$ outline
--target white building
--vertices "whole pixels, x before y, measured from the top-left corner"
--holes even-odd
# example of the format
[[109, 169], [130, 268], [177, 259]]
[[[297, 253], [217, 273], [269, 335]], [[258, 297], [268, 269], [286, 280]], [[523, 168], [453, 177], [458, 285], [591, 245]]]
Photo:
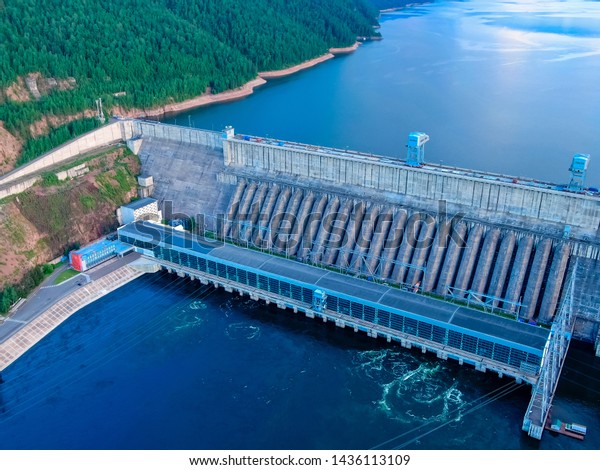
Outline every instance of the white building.
[[149, 220], [159, 222], [162, 220], [162, 214], [158, 207], [158, 200], [151, 198], [144, 198], [120, 207], [117, 213], [120, 224], [123, 225], [128, 224], [137, 220]]

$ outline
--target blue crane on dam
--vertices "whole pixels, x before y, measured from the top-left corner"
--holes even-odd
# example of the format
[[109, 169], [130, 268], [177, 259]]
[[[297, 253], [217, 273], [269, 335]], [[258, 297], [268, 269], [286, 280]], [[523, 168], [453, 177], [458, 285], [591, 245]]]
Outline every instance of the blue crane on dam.
[[408, 137], [407, 150], [407, 156], [406, 163], [411, 166], [419, 167], [424, 165], [425, 157], [425, 153], [424, 149], [425, 143], [429, 141], [429, 136], [422, 132], [411, 132]]
[[590, 155], [588, 154], [576, 154], [573, 158], [569, 170], [571, 174], [571, 179], [567, 189], [573, 191], [582, 191], [585, 186], [585, 181]]

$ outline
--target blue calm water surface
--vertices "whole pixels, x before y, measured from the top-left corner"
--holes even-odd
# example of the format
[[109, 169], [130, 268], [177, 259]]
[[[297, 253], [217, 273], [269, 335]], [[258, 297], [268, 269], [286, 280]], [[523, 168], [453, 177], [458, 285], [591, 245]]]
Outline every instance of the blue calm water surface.
[[[560, 382], [553, 413], [564, 420], [586, 424], [591, 431], [584, 442], [546, 433], [540, 443], [528, 439], [520, 429], [531, 391], [526, 385], [514, 390], [513, 382], [384, 342], [164, 274], [146, 275], [78, 312], [4, 372], [0, 386], [0, 449], [366, 449], [382, 444], [382, 448], [459, 449], [600, 449], [600, 360], [593, 357], [591, 345], [573, 344]], [[564, 182], [572, 152], [592, 153], [590, 181], [600, 182], [599, 124], [600, 120], [600, 7], [594, 2], [560, 2], [495, 3], [472, 1], [426, 5], [382, 17], [383, 41], [366, 44], [355, 53], [328, 62], [297, 75], [272, 82], [247, 99], [172, 116], [171, 121], [215, 130], [232, 123], [240, 132], [401, 156], [408, 131], [421, 130], [432, 135], [426, 157], [434, 161]]]
[[550, 1], [496, 2], [474, 0], [461, 2], [437, 2], [381, 16], [383, 41], [366, 43], [355, 53], [332, 60], [293, 76], [272, 81], [247, 99], [186, 112], [167, 118], [166, 122], [217, 130], [232, 124], [238, 132], [393, 156], [405, 156], [407, 134], [415, 130], [427, 132], [432, 139], [426, 146], [426, 160], [452, 165], [530, 177], [558, 183], [568, 182], [571, 157], [576, 153], [591, 153], [588, 183], [594, 187], [600, 184], [600, 2], [554, 2]]

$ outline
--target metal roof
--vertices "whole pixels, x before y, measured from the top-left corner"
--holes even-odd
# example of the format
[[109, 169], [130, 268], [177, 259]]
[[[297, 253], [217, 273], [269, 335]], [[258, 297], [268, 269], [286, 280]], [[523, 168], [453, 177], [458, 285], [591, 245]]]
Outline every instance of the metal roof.
[[124, 208], [130, 209], [132, 210], [136, 210], [151, 204], [154, 203], [158, 203], [157, 199], [147, 197], [135, 201], [121, 207]]
[[85, 256], [95, 253], [103, 249], [108, 248], [114, 251], [115, 253], [123, 251], [131, 247], [119, 241], [114, 241], [103, 239], [74, 251], [73, 253], [86, 257]]

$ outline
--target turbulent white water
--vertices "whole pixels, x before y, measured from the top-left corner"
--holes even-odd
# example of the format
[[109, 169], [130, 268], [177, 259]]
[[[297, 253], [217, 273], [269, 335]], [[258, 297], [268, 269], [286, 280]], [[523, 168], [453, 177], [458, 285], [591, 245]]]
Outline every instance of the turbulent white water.
[[354, 360], [357, 373], [365, 379], [373, 381], [380, 388], [381, 398], [375, 403], [380, 411], [391, 419], [406, 423], [444, 422], [461, 420], [461, 409], [465, 403], [462, 398], [463, 395], [458, 385], [441, 363], [431, 362], [426, 358], [412, 357], [402, 351], [382, 350], [363, 351], [357, 352]]

